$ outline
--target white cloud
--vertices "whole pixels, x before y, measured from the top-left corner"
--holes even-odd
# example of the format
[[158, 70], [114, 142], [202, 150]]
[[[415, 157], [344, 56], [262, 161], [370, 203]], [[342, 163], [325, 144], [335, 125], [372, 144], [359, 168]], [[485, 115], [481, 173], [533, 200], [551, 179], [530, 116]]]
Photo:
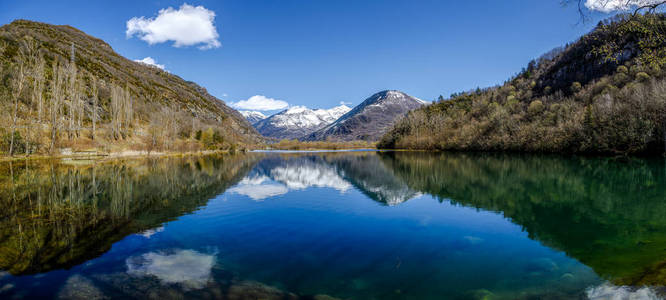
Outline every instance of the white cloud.
[[157, 61], [150, 57], [145, 57], [144, 59], [136, 60], [133, 61], [156, 67], [160, 69], [165, 70], [165, 65], [159, 64], [158, 65]]
[[266, 97], [262, 95], [255, 95], [246, 100], [231, 103], [231, 106], [238, 109], [252, 110], [267, 111], [274, 110], [283, 109], [289, 106], [288, 103], [282, 100], [278, 100], [271, 98]]
[[588, 9], [595, 11], [600, 11], [606, 13], [614, 11], [618, 11], [627, 10], [633, 7], [658, 3], [664, 0], [586, 0], [585, 5]]
[[344, 106], [348, 105], [350, 105], [353, 103], [351, 102], [340, 101], [340, 105], [346, 105]]
[[222, 46], [218, 40], [219, 35], [214, 24], [215, 12], [209, 10], [202, 6], [193, 6], [185, 3], [177, 10], [171, 7], [165, 9], [161, 9], [156, 18], [136, 17], [129, 19], [126, 24], [127, 28], [126, 33], [127, 37], [137, 36], [150, 44], [165, 43], [163, 42], [173, 41], [175, 47], [199, 45], [199, 49], [210, 49]]
[[134, 276], [155, 276], [164, 284], [181, 284], [184, 288], [191, 289], [199, 289], [204, 287], [211, 278], [211, 270], [215, 262], [215, 256], [210, 254], [205, 254], [192, 250], [176, 250], [169, 253], [165, 252], [151, 252], [138, 256], [131, 257], [126, 260], [127, 269], [127, 273]]
[[616, 286], [608, 282], [595, 287], [588, 288], [586, 292], [588, 298], [592, 300], [613, 299], [626, 299], [645, 300], [660, 299], [654, 291], [648, 287], [632, 288], [625, 286]]

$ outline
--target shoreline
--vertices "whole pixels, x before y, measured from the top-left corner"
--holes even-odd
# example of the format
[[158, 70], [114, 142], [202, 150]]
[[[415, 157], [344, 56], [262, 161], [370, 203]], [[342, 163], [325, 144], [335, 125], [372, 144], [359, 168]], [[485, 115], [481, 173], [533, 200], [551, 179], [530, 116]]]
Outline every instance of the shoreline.
[[[68, 159], [85, 160], [90, 159], [101, 160], [125, 158], [158, 157], [188, 156], [218, 154], [223, 154], [236, 153], [228, 150], [214, 150], [194, 151], [178, 152], [150, 151], [125, 150], [127, 151], [103, 153], [91, 153], [77, 152], [53, 155], [43, 154], [34, 155], [0, 156], [0, 162], [6, 162], [28, 160], [39, 160], [62, 159]], [[244, 151], [236, 151], [240, 153]]]
[[655, 158], [664, 157], [664, 154], [652, 154], [648, 153], [636, 154], [583, 153], [534, 152], [512, 151], [451, 150], [431, 149], [387, 149], [365, 148], [351, 148], [330, 148], [326, 149], [320, 148], [292, 149], [248, 149], [232, 151], [230, 150], [210, 150], [188, 151], [183, 152], [132, 150], [127, 150], [116, 152], [106, 152], [84, 151], [79, 152], [63, 151], [63, 153], [52, 155], [47, 154], [21, 155], [12, 156], [0, 155], [0, 163], [5, 162], [28, 160], [44, 160], [59, 159], [82, 160], [109, 160], [125, 158], [170, 157], [179, 156], [190, 156], [220, 154], [247, 153], [316, 153], [339, 152], [419, 152], [442, 153], [448, 152], [457, 153], [480, 153], [497, 154], [501, 153], [510, 154], [551, 155], [576, 157], [580, 156], [584, 157], [588, 157], [592, 156], [596, 157], [639, 158]]

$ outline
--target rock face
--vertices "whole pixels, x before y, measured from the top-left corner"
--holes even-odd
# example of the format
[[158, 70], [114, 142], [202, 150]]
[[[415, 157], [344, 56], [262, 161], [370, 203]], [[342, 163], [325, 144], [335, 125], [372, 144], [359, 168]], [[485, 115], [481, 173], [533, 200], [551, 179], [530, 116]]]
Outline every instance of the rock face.
[[350, 111], [350, 107], [343, 105], [326, 110], [324, 109], [317, 109], [313, 110], [303, 106], [295, 106], [269, 117], [254, 124], [254, 126], [263, 136], [279, 139], [294, 139], [301, 138], [314, 132], [333, 122], [346, 113]]
[[392, 127], [397, 120], [411, 110], [421, 107], [425, 102], [417, 98], [408, 95], [402, 92], [393, 90], [386, 90], [373, 95], [334, 122], [322, 128], [303, 138], [303, 140], [313, 141], [320, 140], [348, 141], [357, 140], [377, 141], [388, 130]]
[[260, 112], [256, 111], [239, 111], [244, 118], [251, 124], [254, 124], [258, 122], [267, 118], [267, 116]]

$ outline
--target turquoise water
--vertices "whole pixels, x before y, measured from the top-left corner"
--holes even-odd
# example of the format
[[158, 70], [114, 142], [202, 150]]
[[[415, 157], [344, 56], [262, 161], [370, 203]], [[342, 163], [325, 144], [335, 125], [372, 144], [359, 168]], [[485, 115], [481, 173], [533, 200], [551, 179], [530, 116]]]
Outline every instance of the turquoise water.
[[6, 163], [2, 165], [0, 219], [0, 298], [94, 298], [349, 299], [603, 299], [608, 295], [659, 299], [666, 283], [666, 162], [662, 159], [629, 159], [483, 154], [346, 152], [342, 153], [252, 153], [239, 155], [127, 160], [114, 162], [70, 161]]

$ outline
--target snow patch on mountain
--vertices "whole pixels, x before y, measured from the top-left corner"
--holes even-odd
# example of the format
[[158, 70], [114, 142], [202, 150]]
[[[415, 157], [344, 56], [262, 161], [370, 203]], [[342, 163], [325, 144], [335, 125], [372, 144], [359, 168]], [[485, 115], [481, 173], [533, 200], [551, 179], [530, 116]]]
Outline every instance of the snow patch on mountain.
[[311, 109], [304, 106], [294, 106], [258, 122], [254, 124], [256, 129], [265, 136], [281, 139], [289, 139], [298, 138], [311, 133], [333, 122], [352, 109], [344, 105], [341, 105], [330, 109]]
[[260, 112], [256, 111], [239, 111], [240, 114], [251, 124], [253, 124], [257, 122], [267, 118], [267, 116]]

